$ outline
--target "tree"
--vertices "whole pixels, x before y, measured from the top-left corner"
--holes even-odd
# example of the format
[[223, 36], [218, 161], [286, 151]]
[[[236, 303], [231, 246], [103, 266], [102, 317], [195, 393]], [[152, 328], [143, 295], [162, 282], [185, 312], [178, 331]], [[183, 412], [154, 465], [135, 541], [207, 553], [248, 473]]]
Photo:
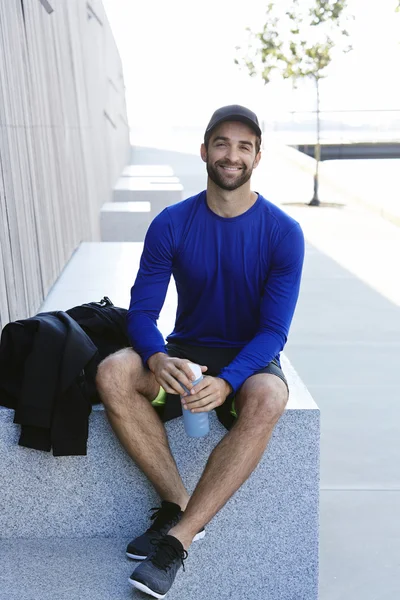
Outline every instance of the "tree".
[[247, 28], [249, 38], [247, 48], [236, 47], [237, 55], [235, 62], [238, 66], [247, 70], [252, 77], [260, 76], [266, 85], [270, 83], [273, 72], [277, 72], [285, 79], [292, 80], [295, 87], [299, 79], [310, 78], [315, 82], [316, 96], [316, 114], [317, 118], [315, 151], [316, 167], [314, 178], [314, 195], [309, 205], [320, 206], [318, 193], [319, 181], [319, 166], [321, 154], [320, 137], [320, 80], [326, 77], [326, 69], [331, 62], [333, 49], [339, 47], [343, 52], [348, 52], [353, 48], [344, 42], [350, 36], [345, 26], [350, 17], [346, 12], [348, 0], [278, 0], [267, 5], [265, 23], [261, 31], [255, 32]]

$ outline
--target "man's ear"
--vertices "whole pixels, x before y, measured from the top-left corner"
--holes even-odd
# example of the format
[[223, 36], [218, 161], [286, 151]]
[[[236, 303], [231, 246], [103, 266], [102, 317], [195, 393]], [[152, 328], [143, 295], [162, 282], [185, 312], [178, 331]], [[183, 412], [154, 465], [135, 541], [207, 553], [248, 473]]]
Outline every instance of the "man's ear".
[[261, 159], [261, 152], [260, 150], [256, 156], [253, 166], [253, 169], [255, 169], [258, 165]]
[[203, 162], [207, 162], [207, 150], [204, 143], [201, 144], [200, 153], [201, 157], [203, 161]]

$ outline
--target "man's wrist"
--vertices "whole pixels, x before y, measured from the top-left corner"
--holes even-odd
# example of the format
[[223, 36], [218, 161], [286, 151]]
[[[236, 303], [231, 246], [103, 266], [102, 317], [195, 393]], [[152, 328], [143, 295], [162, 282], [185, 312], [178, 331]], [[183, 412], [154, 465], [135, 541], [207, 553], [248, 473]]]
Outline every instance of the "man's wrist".
[[233, 389], [229, 382], [225, 379], [221, 377], [218, 378], [222, 380], [221, 381], [225, 384], [226, 393], [226, 397], [228, 397], [233, 391]]
[[167, 354], [163, 352], [156, 352], [156, 353], [152, 355], [148, 358], [147, 363], [149, 369], [152, 373], [154, 370], [154, 368], [153, 368], [156, 362], [160, 356], [164, 356]]

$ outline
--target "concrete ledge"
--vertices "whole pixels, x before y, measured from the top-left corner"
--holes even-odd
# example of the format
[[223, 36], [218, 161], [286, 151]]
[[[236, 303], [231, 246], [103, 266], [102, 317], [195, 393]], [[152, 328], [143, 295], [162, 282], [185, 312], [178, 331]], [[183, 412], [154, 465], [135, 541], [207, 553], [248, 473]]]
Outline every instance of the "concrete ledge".
[[[0, 517], [0, 537], [23, 537], [28, 536], [47, 537], [58, 536], [123, 535], [126, 528], [133, 527], [137, 516], [136, 506], [144, 508], [156, 499], [146, 480], [120, 447], [109, 426], [102, 406], [96, 406], [91, 416], [88, 457], [66, 457], [54, 458], [51, 454], [18, 447], [19, 427], [12, 423], [13, 412], [5, 408], [0, 409], [0, 465], [1, 481], [6, 482], [0, 492], [0, 504], [3, 508]], [[259, 498], [267, 494], [270, 502], [278, 494], [299, 499], [307, 491], [311, 500], [319, 495], [309, 487], [317, 483], [318, 465], [315, 455], [318, 448], [318, 430], [319, 412], [312, 400], [289, 370], [292, 400], [273, 436], [270, 447], [258, 469], [260, 473], [245, 485], [261, 491], [266, 481], [270, 482]], [[213, 413], [211, 434], [202, 440], [192, 440], [185, 435], [181, 418], [165, 424], [184, 478], [190, 489], [193, 489], [208, 456], [225, 431]], [[243, 489], [240, 493], [247, 497], [250, 492]], [[288, 506], [284, 509], [290, 512], [295, 506]], [[283, 458], [285, 465], [278, 466]], [[303, 477], [307, 472], [305, 487]]]
[[[269, 591], [268, 598], [272, 600], [287, 598], [317, 600], [318, 560], [319, 435], [319, 411], [297, 377], [289, 369], [288, 373], [293, 408], [288, 408], [275, 429], [267, 451], [254, 473], [209, 525], [202, 553], [197, 560], [193, 585], [197, 595], [207, 578], [207, 595], [202, 590], [200, 598], [229, 597], [225, 588], [223, 595], [217, 593], [220, 588], [219, 577], [206, 577], [217, 556], [220, 569], [235, 598], [254, 598], [254, 593]], [[88, 456], [55, 458], [48, 454], [17, 447], [18, 429], [12, 422], [12, 412], [4, 408], [0, 412], [0, 479], [3, 483], [0, 492], [0, 538], [85, 537], [128, 537], [139, 533], [148, 523], [148, 509], [157, 504], [157, 498], [144, 476], [130, 460], [115, 439], [103, 410], [97, 408], [91, 416]], [[182, 418], [166, 424], [171, 447], [184, 481], [192, 492], [210, 452], [226, 432], [212, 413], [210, 435], [202, 440], [189, 439], [184, 432]], [[249, 563], [251, 574], [259, 573], [258, 579], [244, 585], [243, 580], [249, 580]]]
[[162, 193], [169, 192], [181, 192], [181, 194], [177, 193], [174, 195], [180, 199], [182, 198], [183, 186], [179, 183], [179, 179], [176, 177], [162, 177], [160, 182], [154, 177], [121, 177], [118, 181], [113, 191], [113, 201], [128, 201], [128, 196], [130, 195], [132, 199], [138, 199], [138, 193], [142, 194], [150, 194], [154, 192]]
[[150, 176], [137, 176], [131, 177], [125, 176], [121, 177], [119, 181], [121, 186], [121, 190], [126, 188], [122, 186], [126, 182], [128, 188], [138, 189], [138, 187], [142, 187], [142, 185], [153, 184], [179, 184], [180, 182], [179, 178], [175, 176], [159, 176], [154, 175]]
[[138, 242], [143, 241], [146, 233], [151, 221], [151, 207], [150, 202], [111, 202], [103, 204], [101, 209], [100, 220], [101, 238], [103, 242], [108, 242], [112, 241], [119, 242]]
[[[188, 597], [209, 598], [251, 600], [257, 595], [273, 600], [318, 600], [319, 424], [319, 410], [286, 357], [281, 357], [290, 388], [290, 399], [286, 410], [276, 427], [266, 452], [253, 474], [208, 526], [206, 539], [191, 548], [190, 578], [180, 573], [170, 599], [180, 600]], [[17, 447], [19, 428], [13, 424], [13, 411], [0, 408], [0, 538], [17, 540], [47, 538], [69, 538], [116, 537], [127, 540], [148, 527], [148, 511], [158, 500], [148, 481], [118, 444], [101, 406], [91, 414], [87, 457], [54, 457], [50, 454]], [[64, 309], [75, 306], [84, 286], [88, 296], [85, 300], [99, 300], [100, 288], [117, 303], [113, 295], [114, 287], [128, 290], [132, 283], [142, 247], [140, 243], [84, 243], [75, 254], [41, 310]], [[186, 437], [181, 418], [166, 424], [170, 445], [188, 491], [193, 490], [211, 451], [226, 432], [212, 412], [210, 435], [198, 440]], [[176, 304], [174, 288], [170, 287], [160, 320], [163, 336], [169, 331]]]
[[183, 199], [183, 186], [176, 181], [170, 182], [155, 182], [148, 178], [125, 177], [121, 177], [117, 183], [113, 191], [113, 202], [147, 201], [151, 203], [151, 215], [154, 217], [165, 208]]
[[[136, 564], [125, 557], [125, 548], [132, 535], [133, 531], [125, 533], [124, 538], [62, 539], [55, 538], [46, 540], [30, 539], [7, 540], [2, 549], [2, 569], [1, 584], [2, 600], [144, 600], [148, 597], [133, 589], [127, 582]], [[270, 573], [264, 570], [266, 565], [260, 560], [263, 555], [255, 556], [254, 571], [248, 568], [248, 561], [253, 560], [253, 551], [249, 558], [243, 556], [240, 530], [229, 549], [217, 543], [217, 532], [208, 528], [205, 540], [194, 543], [185, 562], [185, 572], [181, 569], [167, 598], [173, 600], [186, 600], [194, 598], [201, 600], [253, 600], [257, 598], [264, 600], [314, 600], [313, 591], [309, 594], [301, 573], [293, 571], [288, 579], [280, 568], [278, 553], [275, 562], [279, 567]], [[255, 541], [254, 552], [260, 549]]]
[[172, 167], [167, 165], [129, 165], [124, 168], [122, 173], [122, 177], [133, 177], [142, 176], [149, 177], [160, 176], [164, 177], [173, 176], [174, 174]]

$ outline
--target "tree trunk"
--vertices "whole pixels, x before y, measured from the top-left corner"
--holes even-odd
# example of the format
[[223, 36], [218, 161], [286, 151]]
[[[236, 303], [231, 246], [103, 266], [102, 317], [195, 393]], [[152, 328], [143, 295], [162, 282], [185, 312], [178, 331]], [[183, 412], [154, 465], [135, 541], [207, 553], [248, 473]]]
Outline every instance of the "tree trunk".
[[316, 170], [314, 176], [314, 194], [312, 199], [309, 204], [311, 206], [320, 206], [320, 201], [318, 193], [319, 191], [319, 165], [321, 156], [320, 135], [320, 102], [319, 83], [319, 79], [320, 78], [316, 77], [316, 82], [317, 104], [316, 110], [317, 124], [317, 142], [315, 146], [314, 155], [316, 162]]

